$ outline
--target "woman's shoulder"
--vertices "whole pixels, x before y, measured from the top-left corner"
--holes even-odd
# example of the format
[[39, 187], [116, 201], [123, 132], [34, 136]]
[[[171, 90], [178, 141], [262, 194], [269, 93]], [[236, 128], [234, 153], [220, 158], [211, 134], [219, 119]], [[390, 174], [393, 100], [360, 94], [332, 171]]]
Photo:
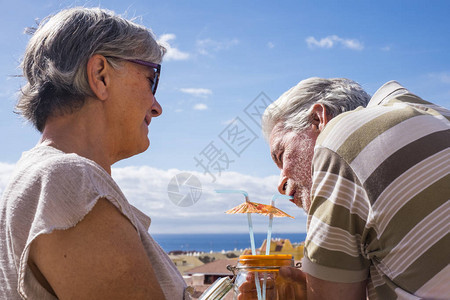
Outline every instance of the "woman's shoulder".
[[75, 180], [81, 184], [86, 180], [94, 183], [99, 182], [103, 184], [109, 185], [114, 188], [118, 188], [112, 178], [103, 168], [93, 161], [74, 153], [65, 153], [53, 147], [44, 145], [39, 145], [23, 153], [21, 158], [16, 166], [15, 175], [24, 179], [28, 178], [34, 181], [44, 181], [52, 180], [52, 182], [57, 182], [71, 180]]
[[18, 163], [18, 168], [26, 168], [32, 171], [33, 169], [40, 170], [44, 172], [52, 172], [64, 170], [73, 171], [88, 171], [90, 170], [108, 175], [100, 166], [93, 161], [73, 153], [65, 153], [53, 147], [44, 145], [39, 145], [24, 153]]
[[[23, 154], [17, 165], [10, 185], [5, 192], [5, 196], [14, 207], [21, 207], [32, 206], [35, 213], [45, 214], [44, 219], [53, 219], [50, 215], [63, 216], [64, 220], [70, 219], [70, 224], [76, 224], [95, 204], [99, 198], [106, 198], [118, 207], [127, 207], [125, 197], [110, 175], [94, 162], [88, 159], [75, 154], [68, 154], [52, 147], [44, 146], [37, 146]], [[55, 228], [62, 226], [62, 221], [58, 219], [55, 223]]]
[[15, 174], [13, 176], [13, 182], [19, 190], [21, 185], [25, 189], [34, 188], [32, 189], [44, 190], [53, 194], [58, 193], [74, 196], [87, 193], [95, 195], [114, 195], [115, 199], [124, 197], [118, 186], [109, 174], [95, 162], [86, 158], [73, 153], [65, 153], [55, 148], [48, 146], [40, 145], [24, 153], [16, 166]]

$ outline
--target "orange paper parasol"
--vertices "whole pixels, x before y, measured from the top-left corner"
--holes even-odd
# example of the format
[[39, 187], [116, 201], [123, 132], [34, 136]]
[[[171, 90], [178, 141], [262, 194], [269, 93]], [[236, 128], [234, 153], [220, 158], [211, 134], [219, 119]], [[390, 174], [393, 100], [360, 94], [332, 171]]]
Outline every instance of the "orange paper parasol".
[[293, 218], [293, 217], [272, 205], [263, 204], [249, 201], [247, 201], [243, 203], [225, 212], [225, 213], [229, 214], [246, 213], [256, 213], [267, 216], [271, 214], [275, 217], [288, 217]]
[[266, 205], [268, 208], [266, 213], [262, 213], [265, 215], [271, 215], [274, 217], [289, 217], [294, 219], [294, 217], [277, 208], [274, 206], [270, 205]]

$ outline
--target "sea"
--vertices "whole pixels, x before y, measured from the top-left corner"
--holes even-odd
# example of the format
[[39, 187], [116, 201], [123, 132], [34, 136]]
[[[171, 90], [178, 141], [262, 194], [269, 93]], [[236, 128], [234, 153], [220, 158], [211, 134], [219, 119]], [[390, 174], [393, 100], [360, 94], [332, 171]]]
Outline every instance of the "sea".
[[[242, 250], [250, 247], [250, 235], [247, 233], [222, 233], [218, 234], [204, 233], [198, 234], [152, 234], [152, 237], [158, 242], [165, 252], [177, 251], [196, 252], [216, 252]], [[291, 243], [299, 243], [304, 241], [306, 237], [306, 233], [272, 233], [272, 239], [289, 239]], [[255, 247], [259, 248], [267, 237], [267, 233], [254, 233], [255, 243]]]

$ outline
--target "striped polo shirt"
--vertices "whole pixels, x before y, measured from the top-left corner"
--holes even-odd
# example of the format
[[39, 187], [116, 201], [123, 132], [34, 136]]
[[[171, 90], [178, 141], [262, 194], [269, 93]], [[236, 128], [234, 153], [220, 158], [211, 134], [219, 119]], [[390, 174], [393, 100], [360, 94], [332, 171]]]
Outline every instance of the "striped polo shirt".
[[379, 89], [366, 107], [338, 115], [329, 122], [317, 139], [313, 161], [313, 184], [311, 194], [312, 203], [308, 214], [307, 235], [303, 270], [313, 276], [324, 280], [347, 283], [368, 280], [368, 295], [370, 299], [418, 299], [423, 298], [450, 299], [450, 236], [450, 175], [450, 111], [426, 101], [410, 93], [396, 82], [389, 82]]

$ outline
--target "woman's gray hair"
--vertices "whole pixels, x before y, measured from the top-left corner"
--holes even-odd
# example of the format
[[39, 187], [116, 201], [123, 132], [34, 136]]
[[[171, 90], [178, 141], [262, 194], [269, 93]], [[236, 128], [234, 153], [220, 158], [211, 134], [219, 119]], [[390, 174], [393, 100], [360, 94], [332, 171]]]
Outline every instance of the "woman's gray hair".
[[280, 122], [282, 122], [282, 130], [298, 132], [308, 127], [311, 123], [311, 110], [313, 105], [317, 103], [322, 104], [326, 107], [329, 114], [334, 117], [343, 112], [353, 110], [359, 106], [365, 107], [371, 98], [362, 88], [359, 84], [351, 80], [343, 78], [338, 78], [326, 79], [314, 77], [302, 81], [284, 93], [274, 102], [266, 108], [262, 118], [262, 127], [265, 138], [269, 141], [270, 135], [274, 127]]
[[73, 112], [83, 106], [87, 96], [94, 95], [89, 85], [87, 75], [87, 62], [95, 54], [100, 54], [106, 57], [113, 67], [118, 68], [120, 65], [118, 60], [111, 57], [126, 59], [137, 59], [156, 63], [160, 63], [165, 52], [165, 48], [157, 43], [151, 30], [119, 16], [110, 11], [98, 8], [89, 8], [79, 7], [64, 10], [43, 20], [36, 29], [27, 30], [32, 35], [25, 52], [21, 66], [27, 82], [23, 88], [16, 109], [40, 131], [42, 132], [48, 117]]

